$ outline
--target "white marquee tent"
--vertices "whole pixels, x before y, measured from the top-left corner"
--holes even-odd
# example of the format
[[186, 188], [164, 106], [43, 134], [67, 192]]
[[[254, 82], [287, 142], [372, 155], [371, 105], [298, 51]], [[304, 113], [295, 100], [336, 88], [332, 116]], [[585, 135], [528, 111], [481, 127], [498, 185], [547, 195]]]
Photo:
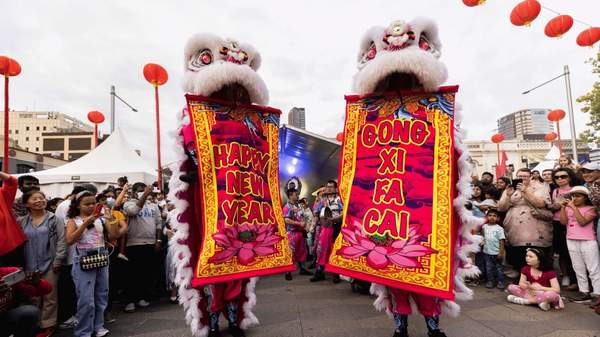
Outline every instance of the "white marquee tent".
[[157, 180], [156, 169], [153, 168], [137, 154], [125, 139], [121, 130], [117, 127], [110, 136], [96, 148], [89, 153], [74, 161], [59, 167], [41, 171], [28, 173], [40, 179], [41, 190], [46, 193], [48, 197], [63, 197], [68, 194], [76, 183], [94, 183], [100, 190], [111, 184], [116, 184], [118, 177], [127, 176], [130, 183], [139, 182], [150, 184]]
[[543, 161], [537, 164], [532, 170], [532, 171], [536, 170], [540, 172], [540, 173], [544, 170], [549, 169], [553, 169], [558, 161], [558, 160], [560, 156], [560, 151], [556, 146], [552, 145], [551, 149], [549, 151], [545, 156]]

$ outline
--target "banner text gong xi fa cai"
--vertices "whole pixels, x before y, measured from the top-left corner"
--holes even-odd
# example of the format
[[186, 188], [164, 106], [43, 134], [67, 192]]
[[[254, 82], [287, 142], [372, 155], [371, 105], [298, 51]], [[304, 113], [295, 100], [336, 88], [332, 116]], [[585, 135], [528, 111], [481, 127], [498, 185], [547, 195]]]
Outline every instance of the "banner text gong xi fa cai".
[[453, 167], [454, 147], [454, 97], [458, 87], [444, 87], [434, 93], [407, 93], [379, 96], [348, 96], [343, 146], [340, 163], [339, 178], [339, 187], [344, 206], [342, 234], [336, 240], [327, 270], [372, 282], [447, 299], [453, 298], [453, 283], [452, 256], [455, 228], [452, 204], [454, 196], [455, 172]]
[[289, 271], [294, 269], [285, 232], [279, 189], [279, 172], [278, 157], [279, 133], [278, 128], [280, 111], [272, 108], [251, 105], [237, 106], [199, 96], [187, 95], [188, 107], [193, 128], [198, 161], [199, 191], [199, 202], [196, 206], [201, 212], [201, 249], [199, 253], [193, 285], [197, 286]]

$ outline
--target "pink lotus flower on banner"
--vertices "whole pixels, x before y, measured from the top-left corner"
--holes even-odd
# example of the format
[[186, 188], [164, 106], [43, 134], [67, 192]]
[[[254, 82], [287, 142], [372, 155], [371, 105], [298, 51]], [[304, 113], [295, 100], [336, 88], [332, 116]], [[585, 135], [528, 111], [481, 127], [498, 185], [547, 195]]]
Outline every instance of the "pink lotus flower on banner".
[[219, 232], [213, 235], [216, 244], [223, 249], [217, 252], [209, 259], [208, 263], [221, 263], [229, 260], [237, 256], [239, 264], [245, 265], [249, 265], [253, 263], [257, 256], [266, 256], [279, 251], [273, 246], [284, 238], [276, 233], [277, 227], [274, 225], [244, 225], [240, 226], [227, 226]]
[[345, 240], [352, 245], [341, 249], [336, 253], [348, 259], [356, 259], [362, 256], [366, 256], [367, 264], [371, 267], [377, 269], [384, 269], [390, 264], [400, 267], [409, 268], [418, 268], [422, 266], [416, 258], [436, 253], [437, 251], [429, 247], [421, 245], [419, 242], [421, 235], [417, 235], [417, 227], [412, 227], [408, 234], [408, 240], [390, 239], [388, 237], [372, 236], [369, 238], [365, 237], [361, 231], [359, 226], [354, 225], [354, 230], [350, 228], [346, 228], [342, 229], [342, 233]]

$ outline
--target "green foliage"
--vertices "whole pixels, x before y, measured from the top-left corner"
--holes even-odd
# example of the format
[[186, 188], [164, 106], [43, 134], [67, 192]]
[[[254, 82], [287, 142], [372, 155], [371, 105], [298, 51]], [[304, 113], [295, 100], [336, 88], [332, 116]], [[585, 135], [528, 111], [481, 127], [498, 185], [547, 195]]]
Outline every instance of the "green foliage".
[[[586, 124], [589, 128], [580, 134], [580, 138], [584, 141], [592, 143], [600, 143], [600, 134], [595, 131], [600, 131], [600, 81], [596, 81], [589, 92], [577, 98], [577, 102], [583, 104], [581, 111], [590, 115], [590, 122]], [[596, 56], [589, 59], [585, 62], [592, 65], [592, 73], [596, 74], [600, 80], [600, 51]]]

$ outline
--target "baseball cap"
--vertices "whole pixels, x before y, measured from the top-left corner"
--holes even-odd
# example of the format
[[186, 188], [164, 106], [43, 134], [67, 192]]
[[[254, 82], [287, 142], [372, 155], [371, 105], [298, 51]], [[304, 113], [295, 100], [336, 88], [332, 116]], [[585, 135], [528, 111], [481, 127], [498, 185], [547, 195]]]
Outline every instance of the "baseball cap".
[[589, 196], [590, 191], [585, 187], [583, 186], [574, 186], [569, 192], [568, 194], [570, 195], [575, 194], [583, 194], [587, 196]]
[[582, 169], [584, 169], [592, 171], [596, 171], [600, 170], [600, 162], [589, 162], [581, 166]]

